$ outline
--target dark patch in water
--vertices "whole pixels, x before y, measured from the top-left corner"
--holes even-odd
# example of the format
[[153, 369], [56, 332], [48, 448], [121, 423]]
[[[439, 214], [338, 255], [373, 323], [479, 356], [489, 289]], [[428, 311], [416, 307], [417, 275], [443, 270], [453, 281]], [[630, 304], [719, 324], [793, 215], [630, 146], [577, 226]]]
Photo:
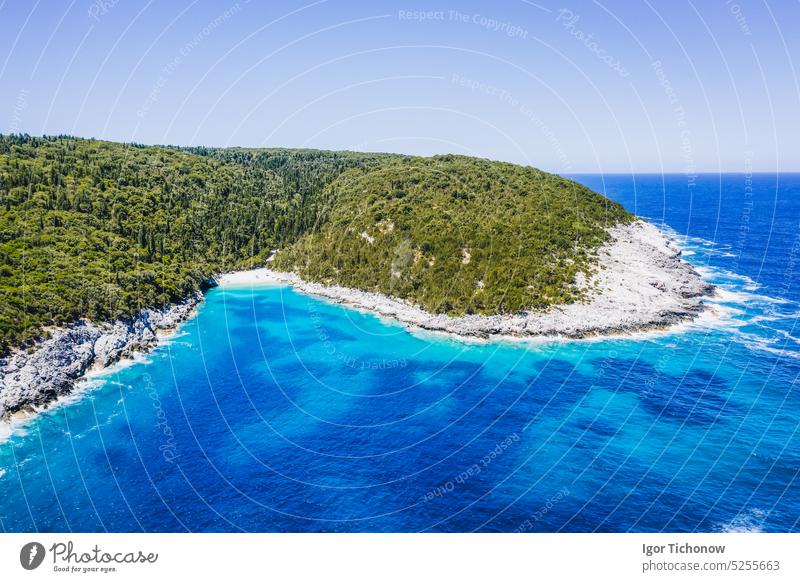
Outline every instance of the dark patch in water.
[[694, 425], [706, 425], [715, 423], [718, 419], [737, 412], [738, 408], [735, 404], [727, 401], [729, 386], [726, 381], [703, 370], [690, 370], [682, 376], [674, 376], [660, 372], [653, 366], [642, 361], [627, 360], [624, 378], [614, 377], [607, 384], [608, 390], [632, 393], [638, 397], [641, 406], [650, 414], [665, 420], [688, 423]]

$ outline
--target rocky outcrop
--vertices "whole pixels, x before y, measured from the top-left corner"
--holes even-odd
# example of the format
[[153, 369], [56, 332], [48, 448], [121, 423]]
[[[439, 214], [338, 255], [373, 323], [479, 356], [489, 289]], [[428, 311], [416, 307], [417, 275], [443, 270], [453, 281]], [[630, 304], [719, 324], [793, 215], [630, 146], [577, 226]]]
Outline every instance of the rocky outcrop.
[[189, 317], [198, 303], [202, 300], [202, 294], [198, 292], [180, 303], [162, 310], [145, 309], [128, 320], [122, 320], [111, 323], [97, 323], [81, 320], [64, 329], [55, 330], [50, 336], [27, 351], [17, 351], [0, 360], [0, 420], [18, 411], [42, 406], [71, 391], [77, 381], [91, 368], [104, 368], [137, 352], [146, 352], [157, 344], [159, 333], [170, 330]]
[[470, 315], [458, 317], [429, 313], [406, 301], [377, 293], [304, 281], [294, 274], [260, 269], [252, 272], [227, 274], [220, 279], [220, 285], [251, 285], [259, 282], [289, 284], [299, 291], [326, 298], [335, 302], [395, 319], [410, 326], [467, 337], [487, 338], [494, 336], [519, 337], [544, 336], [579, 338], [600, 335], [616, 335], [666, 327], [695, 318], [707, 308], [702, 298], [713, 293], [715, 288], [705, 281], [690, 264], [682, 260], [673, 240], [652, 224], [638, 219], [630, 224], [617, 226], [609, 230], [611, 241], [599, 250], [596, 274], [581, 276], [577, 284], [584, 288], [586, 300], [553, 308], [547, 311], [505, 315]]

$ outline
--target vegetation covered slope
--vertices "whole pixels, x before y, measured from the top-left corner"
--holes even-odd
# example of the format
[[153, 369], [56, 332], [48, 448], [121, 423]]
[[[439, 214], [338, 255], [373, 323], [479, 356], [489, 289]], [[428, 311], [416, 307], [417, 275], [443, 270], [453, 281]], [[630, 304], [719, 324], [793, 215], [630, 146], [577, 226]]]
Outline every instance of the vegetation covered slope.
[[0, 351], [42, 335], [48, 326], [65, 324], [82, 317], [101, 321], [126, 317], [143, 308], [173, 302], [189, 294], [219, 271], [262, 265], [273, 249], [281, 249], [274, 264], [313, 280], [380, 291], [411, 300], [433, 311], [452, 313], [494, 313], [539, 308], [576, 299], [575, 275], [590, 268], [592, 252], [605, 240], [604, 227], [630, 218], [620, 206], [570, 181], [529, 168], [456, 156], [421, 158], [384, 154], [278, 149], [224, 149], [153, 147], [65, 137], [0, 136]]
[[290, 243], [318, 222], [318, 202], [323, 187], [345, 169], [375, 162], [380, 156], [293, 150], [208, 150], [193, 152], [161, 147], [146, 147], [64, 137], [0, 136], [0, 350], [41, 335], [44, 326], [68, 323], [82, 317], [103, 321], [128, 316], [142, 308], [172, 302], [199, 288], [211, 276], [219, 271], [259, 263], [271, 250]]
[[378, 168], [346, 170], [328, 187], [331, 210], [318, 227], [278, 254], [275, 263], [279, 269], [296, 271], [304, 279], [380, 292], [407, 299], [435, 313], [512, 313], [572, 302], [582, 295], [576, 280], [579, 272], [590, 273], [594, 251], [607, 240], [605, 228], [632, 218], [621, 206], [575, 182], [528, 167], [450, 155], [427, 158], [389, 159]]

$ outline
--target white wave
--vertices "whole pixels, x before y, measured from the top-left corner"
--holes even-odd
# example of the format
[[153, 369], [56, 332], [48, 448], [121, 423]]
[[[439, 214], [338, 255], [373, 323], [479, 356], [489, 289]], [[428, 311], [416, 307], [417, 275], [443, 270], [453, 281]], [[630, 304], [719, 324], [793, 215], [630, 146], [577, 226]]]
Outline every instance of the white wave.
[[[756, 303], [774, 305], [794, 305], [798, 302], [786, 298], [754, 293], [764, 286], [748, 276], [719, 267], [693, 263], [694, 267], [703, 277], [716, 285], [717, 289], [714, 297], [707, 299], [708, 302], [716, 303], [739, 304], [745, 306]], [[665, 225], [659, 225], [660, 229], [675, 239], [679, 245], [689, 243], [698, 244], [704, 247], [703, 252], [709, 247], [719, 246], [718, 250], [711, 251], [722, 256], [735, 257], [736, 255], [729, 252], [732, 246], [725, 243], [718, 243], [698, 237], [691, 237], [677, 234], [673, 229]], [[695, 250], [682, 248], [683, 255], [695, 255]], [[743, 315], [745, 312], [735, 313], [728, 312], [729, 315]]]
[[794, 301], [786, 298], [778, 297], [774, 297], [761, 294], [750, 294], [751, 300], [754, 301], [773, 304], [778, 305], [787, 305], [794, 304]]
[[763, 531], [763, 525], [767, 515], [765, 511], [758, 509], [753, 509], [747, 512], [741, 513], [727, 523], [721, 525], [720, 530], [726, 533], [755, 533]]
[[124, 369], [137, 364], [147, 364], [151, 362], [151, 352], [146, 353], [136, 352], [132, 356], [123, 358], [111, 365], [105, 368], [93, 367], [85, 373], [81, 380], [84, 381], [97, 381], [104, 380], [108, 381], [108, 378]]
[[775, 343], [781, 340], [777, 338], [769, 338], [740, 331], [738, 333], [744, 345], [750, 349], [772, 354], [781, 357], [789, 357], [795, 359], [800, 359], [800, 352], [783, 347], [776, 347]]
[[714, 246], [718, 243], [714, 241], [700, 237], [680, 234], [670, 227], [663, 228], [668, 232], [678, 241], [683, 244], [695, 244], [707, 247]]
[[736, 291], [722, 286], [718, 286], [713, 296], [707, 299], [708, 302], [718, 304], [734, 304], [743, 305], [747, 303], [751, 300], [751, 294], [741, 291]]
[[178, 341], [179, 339], [190, 335], [189, 331], [181, 331], [170, 333], [159, 336], [159, 346], [180, 345], [190, 345], [190, 342], [184, 342]]
[[0, 423], [0, 445], [4, 444], [12, 437], [20, 437], [28, 434], [27, 427], [37, 420], [42, 413], [50, 412], [75, 403], [81, 400], [94, 390], [106, 384], [99, 378], [84, 378], [75, 383], [75, 387], [71, 392], [59, 396], [54, 400], [42, 405], [33, 407], [16, 413], [8, 420]]
[[796, 344], [800, 344], [800, 338], [795, 337], [791, 335], [788, 331], [779, 329], [777, 329], [776, 332], [784, 338]]
[[713, 255], [734, 258], [738, 256], [733, 250], [733, 245], [719, 241], [712, 240], [697, 236], [693, 236], [682, 234], [666, 224], [656, 224], [661, 230], [674, 239], [685, 255], [696, 255], [698, 252], [708, 256]]
[[749, 276], [737, 273], [717, 266], [699, 265], [693, 265], [697, 271], [706, 278], [714, 280], [728, 280], [725, 282], [737, 282], [744, 285], [749, 290], [755, 290], [761, 288], [761, 285]]
[[745, 342], [745, 345], [750, 348], [772, 354], [783, 358], [787, 357], [800, 360], [800, 353], [792, 350], [781, 348], [776, 348], [762, 342], [757, 341], [755, 342]]
[[[706, 301], [718, 304], [732, 304], [747, 307], [754, 305], [770, 306], [770, 307], [778, 305], [793, 305], [795, 302], [789, 299], [769, 296], [761, 294], [757, 294], [743, 289], [738, 289], [734, 286], [717, 283], [716, 293]], [[780, 319], [793, 317], [793, 314], [778, 314], [771, 312], [767, 314], [757, 314], [753, 317], [776, 317]]]
[[783, 320], [796, 318], [797, 314], [781, 314], [773, 312], [768, 313], [759, 314], [749, 319], [748, 322], [751, 325], [756, 325], [768, 329], [773, 329], [768, 326], [760, 324], [771, 322], [774, 322]]
[[690, 330], [714, 329], [731, 330], [746, 325], [746, 321], [738, 318], [744, 313], [742, 310], [720, 303], [709, 302], [708, 308], [692, 321], [686, 322], [675, 327], [681, 329], [681, 331]]
[[34, 415], [25, 412], [15, 414], [8, 420], [0, 422], [0, 446], [13, 437], [18, 436], [24, 436], [28, 434], [26, 427], [32, 422]]
[[[13, 437], [25, 437], [28, 433], [28, 427], [35, 421], [39, 420], [42, 414], [51, 412], [76, 403], [86, 398], [93, 398], [91, 392], [108, 384], [101, 379], [97, 378], [90, 380], [83, 379], [77, 382], [73, 391], [60, 396], [44, 405], [35, 406], [28, 410], [20, 411], [11, 417], [8, 421], [0, 422], [0, 445], [4, 444]], [[102, 426], [110, 424], [111, 420], [120, 415], [120, 410], [107, 415], [104, 421], [90, 428], [85, 432], [90, 432]], [[71, 438], [82, 438], [86, 433], [72, 435], [66, 430], [64, 433]], [[113, 383], [119, 386], [127, 386], [117, 382]]]

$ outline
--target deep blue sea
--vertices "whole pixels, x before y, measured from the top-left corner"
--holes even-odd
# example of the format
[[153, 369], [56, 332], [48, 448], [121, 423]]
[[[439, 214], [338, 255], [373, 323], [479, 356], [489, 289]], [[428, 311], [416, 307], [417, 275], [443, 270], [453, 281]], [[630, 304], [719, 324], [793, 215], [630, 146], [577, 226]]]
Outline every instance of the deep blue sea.
[[277, 287], [212, 289], [198, 314], [170, 341], [134, 363], [94, 378], [80, 395], [21, 427], [0, 446], [0, 531], [674, 531], [799, 531], [800, 521], [800, 175], [573, 176], [679, 236], [684, 256], [720, 287], [718, 318], [669, 333], [626, 339], [517, 344], [467, 344], [429, 334], [411, 333], [395, 324]]

